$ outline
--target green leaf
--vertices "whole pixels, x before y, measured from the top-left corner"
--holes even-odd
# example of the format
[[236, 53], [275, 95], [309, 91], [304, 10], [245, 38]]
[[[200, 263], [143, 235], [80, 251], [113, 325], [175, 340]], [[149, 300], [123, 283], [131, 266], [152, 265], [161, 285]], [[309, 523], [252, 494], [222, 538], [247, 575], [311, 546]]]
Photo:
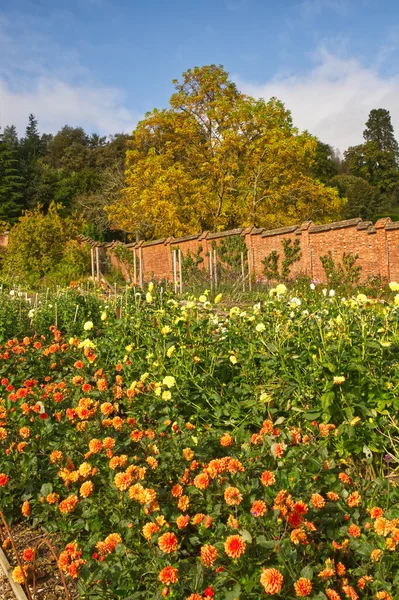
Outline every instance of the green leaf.
[[310, 580], [312, 580], [313, 576], [313, 569], [309, 566], [307, 566], [303, 568], [300, 573], [301, 575], [301, 577], [306, 578]]
[[258, 545], [262, 547], [267, 549], [271, 549], [274, 548], [277, 542], [273, 540], [267, 540], [264, 535], [259, 535], [261, 536], [257, 536], [256, 540], [257, 544]]
[[236, 598], [238, 598], [241, 592], [241, 585], [237, 583], [234, 587], [233, 590], [227, 591], [225, 593], [224, 600], [233, 600]]

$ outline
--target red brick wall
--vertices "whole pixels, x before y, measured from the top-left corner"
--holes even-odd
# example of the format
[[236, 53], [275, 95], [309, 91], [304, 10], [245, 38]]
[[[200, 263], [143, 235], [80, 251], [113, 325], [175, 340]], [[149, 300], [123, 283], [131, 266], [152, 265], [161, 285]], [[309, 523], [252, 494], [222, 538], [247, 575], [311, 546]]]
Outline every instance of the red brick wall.
[[8, 239], [9, 233], [7, 232], [3, 232], [5, 233], [0, 234], [0, 247], [7, 247], [8, 243]]
[[[142, 257], [143, 277], [144, 281], [166, 279], [173, 281], [173, 250], [179, 248], [185, 257], [188, 251], [195, 256], [201, 245], [203, 261], [200, 267], [209, 270], [209, 251], [214, 243], [218, 246], [222, 239], [230, 235], [242, 235], [248, 250], [248, 257], [251, 271], [258, 280], [264, 280], [262, 259], [275, 249], [282, 257], [283, 251], [281, 240], [286, 239], [300, 239], [301, 259], [291, 267], [291, 277], [305, 272], [315, 280], [324, 281], [325, 275], [319, 258], [331, 251], [335, 261], [340, 263], [344, 252], [360, 255], [357, 264], [362, 267], [362, 280], [373, 275], [380, 275], [392, 280], [399, 280], [399, 223], [392, 223], [389, 218], [383, 218], [374, 224], [357, 219], [322, 225], [315, 225], [311, 222], [306, 222], [301, 225], [270, 231], [262, 229], [249, 228], [211, 234], [209, 232], [177, 239], [172, 238], [127, 245], [131, 252], [136, 252], [137, 268], [137, 281], [139, 281], [139, 258], [140, 252]], [[106, 248], [113, 266], [117, 266], [118, 262], [112, 251], [113, 244], [107, 244]]]

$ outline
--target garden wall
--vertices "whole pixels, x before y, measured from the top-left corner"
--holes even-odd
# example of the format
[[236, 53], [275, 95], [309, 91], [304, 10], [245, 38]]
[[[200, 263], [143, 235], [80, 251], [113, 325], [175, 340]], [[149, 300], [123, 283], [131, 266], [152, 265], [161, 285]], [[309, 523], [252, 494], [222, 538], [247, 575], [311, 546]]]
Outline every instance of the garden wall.
[[[282, 239], [299, 239], [302, 258], [291, 267], [291, 277], [303, 272], [310, 275], [313, 279], [323, 281], [325, 275], [319, 258], [331, 250], [335, 262], [341, 262], [344, 252], [359, 255], [358, 265], [362, 267], [362, 279], [374, 275], [380, 275], [390, 280], [399, 280], [399, 222], [391, 222], [390, 218], [379, 219], [375, 224], [358, 218], [316, 226], [310, 221], [284, 228], [272, 230], [251, 227], [215, 233], [206, 232], [181, 238], [168, 238], [147, 242], [142, 241], [125, 245], [136, 259], [137, 282], [139, 278], [139, 263], [141, 259], [144, 280], [173, 280], [173, 249], [180, 249], [183, 257], [189, 252], [193, 255], [199, 255], [203, 260], [199, 267], [209, 270], [210, 250], [221, 243], [225, 237], [240, 235], [245, 242], [250, 270], [255, 275], [257, 280], [264, 280], [262, 259], [275, 249], [282, 256]], [[119, 241], [102, 245], [102, 251], [107, 253], [113, 267], [122, 267], [115, 253], [115, 248]], [[94, 242], [89, 238], [81, 237], [81, 241], [85, 241], [98, 246], [99, 242]]]

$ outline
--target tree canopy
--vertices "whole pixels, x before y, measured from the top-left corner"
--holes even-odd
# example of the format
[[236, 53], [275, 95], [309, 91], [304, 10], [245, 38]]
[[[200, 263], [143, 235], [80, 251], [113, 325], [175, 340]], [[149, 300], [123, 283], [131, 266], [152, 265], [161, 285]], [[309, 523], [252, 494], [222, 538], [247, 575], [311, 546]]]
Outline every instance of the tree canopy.
[[373, 219], [378, 214], [399, 212], [399, 150], [388, 110], [381, 108], [371, 110], [365, 126], [362, 143], [347, 149], [342, 160], [338, 152], [327, 143], [295, 127], [289, 110], [275, 97], [267, 101], [242, 94], [222, 66], [209, 65], [186, 70], [180, 79], [173, 82], [174, 90], [167, 108], [153, 110], [139, 123], [131, 135], [119, 133], [107, 136], [86, 132], [83, 128], [66, 125], [54, 134], [41, 133], [35, 116], [30, 114], [24, 135], [20, 138], [11, 123], [0, 130], [0, 222], [3, 227], [12, 227], [26, 211], [34, 212], [39, 205], [44, 215], [54, 202], [63, 218], [78, 212], [86, 222], [85, 232], [98, 239], [126, 239], [127, 233], [138, 239], [183, 235], [205, 230], [218, 230], [250, 225], [272, 228], [288, 225], [307, 219], [320, 222], [358, 216]]
[[268, 102], [249, 97], [239, 92], [222, 67], [211, 65], [186, 71], [181, 81], [174, 81], [175, 89], [168, 109], [152, 111], [138, 124], [126, 154], [126, 187], [121, 198], [108, 208], [110, 219], [118, 227], [133, 233], [150, 236], [183, 235], [205, 229], [217, 230], [238, 226], [252, 225], [277, 228], [309, 217], [320, 222], [338, 218], [344, 203], [335, 190], [328, 188], [311, 176], [310, 172], [317, 146], [317, 140], [307, 132], [300, 133], [293, 125], [290, 113], [275, 97]]

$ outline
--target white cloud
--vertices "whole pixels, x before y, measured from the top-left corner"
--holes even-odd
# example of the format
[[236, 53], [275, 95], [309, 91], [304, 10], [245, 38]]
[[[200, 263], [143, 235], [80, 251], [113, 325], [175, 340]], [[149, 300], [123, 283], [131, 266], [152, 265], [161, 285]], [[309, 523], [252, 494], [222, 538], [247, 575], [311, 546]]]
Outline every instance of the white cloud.
[[344, 151], [350, 146], [362, 143], [365, 126], [370, 110], [374, 108], [384, 108], [390, 111], [392, 121], [397, 137], [399, 137], [399, 105], [397, 101], [399, 94], [399, 75], [382, 76], [374, 66], [364, 67], [356, 58], [341, 58], [321, 48], [315, 56], [315, 66], [306, 73], [275, 77], [266, 83], [255, 84], [241, 80], [238, 85], [242, 91], [256, 97], [262, 97], [268, 100], [272, 95], [283, 101], [292, 114], [294, 123], [301, 130], [306, 129], [317, 136], [324, 142]]
[[0, 80], [0, 123], [4, 126], [8, 124], [14, 124], [21, 136], [24, 132], [29, 114], [33, 113], [39, 122], [40, 132], [55, 132], [66, 124], [73, 126], [83, 126], [89, 132], [96, 132], [102, 134], [111, 134], [119, 132], [131, 132], [138, 120], [139, 115], [125, 107], [123, 95], [117, 89], [109, 87], [76, 85], [53, 78], [38, 77], [33, 84], [24, 89], [12, 90], [5, 80]]
[[[78, 49], [62, 48], [53, 38], [40, 32], [40, 25], [44, 25], [36, 17], [18, 14], [11, 16], [0, 12], [0, 126], [15, 125], [20, 135], [24, 133], [30, 112], [34, 114], [39, 123], [39, 130], [44, 133], [54, 133], [66, 124], [73, 126], [82, 126], [89, 132], [94, 132], [105, 135], [120, 132], [131, 132], [141, 116], [126, 106], [124, 93], [117, 87], [105, 86], [98, 82], [81, 62]], [[46, 16], [45, 23], [47, 27], [63, 15], [57, 14]], [[84, 0], [92, 2], [104, 2], [107, 0]]]

